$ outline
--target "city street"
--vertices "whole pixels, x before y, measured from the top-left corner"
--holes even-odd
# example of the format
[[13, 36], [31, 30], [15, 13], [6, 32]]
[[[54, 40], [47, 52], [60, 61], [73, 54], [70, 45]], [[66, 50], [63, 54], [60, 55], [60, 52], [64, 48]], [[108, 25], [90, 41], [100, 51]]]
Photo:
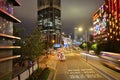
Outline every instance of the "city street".
[[[87, 54], [87, 62], [92, 65], [96, 68], [103, 72], [104, 73], [109, 75], [115, 79], [115, 80], [119, 80], [120, 78], [120, 73], [107, 67], [102, 64], [101, 65], [100, 58], [98, 56], [92, 55]], [[86, 54], [85, 53], [81, 53], [81, 58], [85, 59]], [[78, 54], [79, 54], [79, 53], [78, 52]]]
[[57, 80], [120, 80], [120, 0], [0, 0], [0, 80]]
[[67, 52], [66, 55], [66, 60], [64, 61], [60, 61], [57, 63], [56, 72], [54, 78], [54, 80], [107, 80], [104, 76], [99, 73], [87, 63], [82, 59], [81, 60], [81, 56], [80, 55], [76, 55], [72, 52]]
[[42, 59], [40, 66], [43, 67], [41, 66], [45, 67], [46, 66], [53, 70], [54, 75], [51, 75], [55, 77], [52, 77], [48, 80], [119, 80], [120, 78], [119, 73], [120, 75], [120, 73], [111, 69], [107, 67], [102, 64], [101, 65], [100, 58], [98, 56], [86, 54], [81, 50], [77, 51], [78, 50], [67, 49], [69, 50], [64, 50], [65, 56], [66, 54], [66, 59], [65, 61], [61, 61], [59, 60], [57, 55], [56, 54], [52, 55], [49, 55], [47, 59]]

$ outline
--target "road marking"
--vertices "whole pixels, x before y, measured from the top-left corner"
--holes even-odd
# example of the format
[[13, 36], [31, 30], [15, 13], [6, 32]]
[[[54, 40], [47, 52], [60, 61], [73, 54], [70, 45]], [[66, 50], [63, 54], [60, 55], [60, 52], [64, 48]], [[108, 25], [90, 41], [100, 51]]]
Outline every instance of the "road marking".
[[97, 79], [104, 78], [102, 76], [92, 69], [69, 69], [67, 72], [68, 75], [70, 79], [86, 79], [84, 78], [89, 79]]

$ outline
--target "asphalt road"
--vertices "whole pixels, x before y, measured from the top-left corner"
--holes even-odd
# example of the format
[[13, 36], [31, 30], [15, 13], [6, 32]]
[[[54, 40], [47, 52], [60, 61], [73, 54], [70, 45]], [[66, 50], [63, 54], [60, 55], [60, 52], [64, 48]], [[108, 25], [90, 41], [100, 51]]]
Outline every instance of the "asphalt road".
[[70, 51], [72, 52], [66, 52], [65, 56], [66, 54], [66, 60], [64, 61], [58, 61], [56, 68], [55, 77], [54, 75], [54, 80], [109, 80], [107, 79], [102, 75], [99, 73], [87, 63], [81, 58], [81, 55], [77, 54], [79, 55], [74, 54], [74, 52]]
[[[98, 56], [91, 55], [87, 54], [87, 55], [83, 53], [79, 52], [81, 53], [77, 53], [81, 55], [81, 58], [85, 59], [86, 55], [87, 57], [87, 62], [95, 67], [104, 73], [112, 77], [113, 78], [115, 79], [113, 80], [120, 80], [120, 72], [118, 72], [114, 70], [111, 69], [111, 68], [104, 66], [106, 65], [101, 64], [100, 59]], [[109, 79], [112, 80], [114, 79]]]

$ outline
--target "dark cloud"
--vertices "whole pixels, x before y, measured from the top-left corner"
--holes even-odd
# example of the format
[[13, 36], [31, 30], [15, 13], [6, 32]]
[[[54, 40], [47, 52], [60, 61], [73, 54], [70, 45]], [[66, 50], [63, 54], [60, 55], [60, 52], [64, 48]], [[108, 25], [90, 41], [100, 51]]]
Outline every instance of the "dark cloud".
[[62, 22], [63, 28], [62, 30], [68, 34], [71, 33], [73, 33], [74, 29], [74, 27], [78, 26], [85, 27], [91, 27], [92, 25], [92, 16], [95, 11], [104, 3], [104, 0], [62, 0], [62, 10], [61, 8], [62, 12]]

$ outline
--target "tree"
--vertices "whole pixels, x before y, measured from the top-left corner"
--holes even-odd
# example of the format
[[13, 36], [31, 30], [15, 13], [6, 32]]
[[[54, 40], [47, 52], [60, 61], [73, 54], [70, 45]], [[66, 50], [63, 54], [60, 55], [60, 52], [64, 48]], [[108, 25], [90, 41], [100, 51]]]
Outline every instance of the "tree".
[[[13, 29], [13, 36], [15, 36], [20, 37], [20, 33], [25, 30], [24, 29], [24, 28], [16, 26], [14, 26]], [[21, 46], [22, 48], [23, 44], [22, 40], [14, 40], [13, 43], [14, 46]], [[13, 49], [13, 55], [22, 55], [22, 49], [21, 48], [19, 49]], [[13, 63], [15, 62], [15, 63], [19, 61], [22, 57], [16, 59], [15, 60], [14, 58]]]
[[[20, 27], [14, 26], [13, 29], [13, 35], [19, 37], [21, 32], [25, 30], [24, 29]], [[21, 40], [14, 40], [13, 45], [17, 46], [21, 46], [22, 48], [23, 44], [23, 41]], [[14, 49], [13, 52], [14, 55], [17, 55], [20, 54], [18, 55], [22, 54], [21, 49]]]
[[27, 57], [29, 57], [29, 59], [33, 61], [37, 60], [38, 68], [39, 66], [39, 58], [41, 54], [42, 56], [42, 53], [45, 47], [45, 45], [46, 44], [42, 43], [41, 37], [41, 33], [39, 27], [35, 28], [35, 29], [31, 35], [25, 39], [25, 46], [22, 48], [26, 51], [24, 52]]

